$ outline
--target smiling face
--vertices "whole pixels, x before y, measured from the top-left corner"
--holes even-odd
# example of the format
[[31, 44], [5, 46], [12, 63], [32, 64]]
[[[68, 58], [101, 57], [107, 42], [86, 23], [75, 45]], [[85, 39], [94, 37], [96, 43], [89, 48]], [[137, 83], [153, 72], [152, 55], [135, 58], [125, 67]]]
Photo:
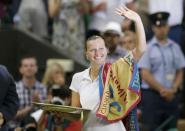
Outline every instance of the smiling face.
[[86, 56], [89, 61], [90, 61], [91, 65], [100, 65], [104, 64], [107, 56], [107, 48], [106, 48], [104, 40], [100, 37], [95, 38], [97, 39], [88, 40], [86, 44]]

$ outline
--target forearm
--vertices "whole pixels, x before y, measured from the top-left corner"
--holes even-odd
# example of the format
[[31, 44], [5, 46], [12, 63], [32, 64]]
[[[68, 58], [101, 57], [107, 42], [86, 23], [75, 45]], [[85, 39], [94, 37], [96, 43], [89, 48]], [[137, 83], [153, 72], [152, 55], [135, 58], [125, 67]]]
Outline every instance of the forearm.
[[144, 28], [140, 17], [138, 15], [138, 19], [137, 17], [135, 22], [136, 30], [136, 41], [135, 56], [136, 60], [139, 60], [143, 53], [145, 52], [146, 48], [146, 40]]
[[183, 79], [183, 69], [178, 69], [180, 70], [177, 70], [176, 74], [172, 87], [173, 91], [176, 92], [182, 83]]
[[156, 92], [160, 92], [163, 87], [159, 82], [155, 80], [155, 79], [149, 71], [150, 70], [142, 69], [141, 72], [142, 79], [148, 84], [150, 88], [153, 88], [151, 89], [158, 91]]
[[79, 93], [72, 91], [71, 105], [72, 106], [76, 107], [80, 107], [80, 98]]

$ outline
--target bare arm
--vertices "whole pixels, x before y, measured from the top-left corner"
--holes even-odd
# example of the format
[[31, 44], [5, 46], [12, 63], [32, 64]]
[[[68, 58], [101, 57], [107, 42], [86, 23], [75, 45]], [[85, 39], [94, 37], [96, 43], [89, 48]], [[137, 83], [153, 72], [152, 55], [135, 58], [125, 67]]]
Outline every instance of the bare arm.
[[58, 15], [61, 7], [61, 0], [49, 0], [48, 3], [49, 1], [48, 6], [48, 12], [50, 17], [52, 18]]
[[81, 107], [80, 100], [80, 98], [79, 93], [72, 91], [72, 97], [71, 102], [71, 106], [77, 107]]
[[129, 19], [134, 21], [135, 22], [136, 30], [136, 47], [133, 51], [133, 55], [135, 60], [138, 61], [146, 49], [146, 40], [144, 28], [140, 17], [137, 13], [129, 9], [124, 6], [116, 9], [116, 13], [121, 16], [123, 16]]

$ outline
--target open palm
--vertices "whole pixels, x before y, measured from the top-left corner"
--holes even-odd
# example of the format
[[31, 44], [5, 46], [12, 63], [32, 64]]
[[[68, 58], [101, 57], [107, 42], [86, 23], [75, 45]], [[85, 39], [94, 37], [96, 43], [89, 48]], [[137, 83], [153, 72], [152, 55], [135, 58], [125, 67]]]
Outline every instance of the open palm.
[[131, 10], [124, 6], [120, 6], [122, 7], [116, 8], [115, 12], [117, 12], [115, 13], [121, 16], [123, 16], [131, 20], [136, 21], [139, 17], [139, 15], [135, 12]]

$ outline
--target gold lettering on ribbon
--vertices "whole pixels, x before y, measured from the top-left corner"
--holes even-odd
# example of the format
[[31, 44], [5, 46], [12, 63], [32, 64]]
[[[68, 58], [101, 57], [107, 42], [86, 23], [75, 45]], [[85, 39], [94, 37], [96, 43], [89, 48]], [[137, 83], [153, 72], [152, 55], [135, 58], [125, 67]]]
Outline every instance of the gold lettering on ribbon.
[[114, 77], [112, 70], [110, 70], [110, 78], [114, 83], [115, 84], [118, 91], [119, 98], [120, 97], [124, 97], [123, 101], [124, 99], [124, 103], [128, 103], [126, 102], [127, 98], [127, 95], [125, 89], [121, 88], [121, 87], [117, 78], [116, 77], [115, 75]]
[[105, 114], [107, 110], [107, 106], [109, 103], [109, 98], [110, 94], [109, 91], [106, 91], [105, 94], [105, 96], [104, 96], [102, 105], [100, 111], [102, 114]]

